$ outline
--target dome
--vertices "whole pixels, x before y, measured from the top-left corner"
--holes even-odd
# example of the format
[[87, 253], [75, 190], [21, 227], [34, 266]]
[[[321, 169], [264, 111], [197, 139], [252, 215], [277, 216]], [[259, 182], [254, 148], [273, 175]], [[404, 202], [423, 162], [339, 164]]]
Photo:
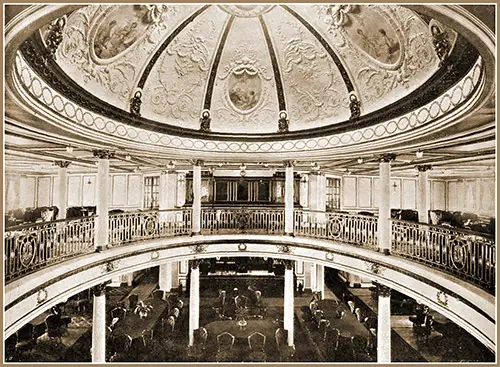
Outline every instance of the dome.
[[[416, 148], [423, 140], [448, 134], [464, 133], [465, 120], [489, 102], [494, 90], [490, 32], [468, 32], [467, 27], [476, 27], [452, 17], [461, 12], [453, 7], [437, 10], [428, 6], [296, 4], [226, 4], [112, 5], [92, 4], [31, 8], [10, 22], [6, 32], [7, 102], [14, 100], [13, 107], [24, 106], [22, 110], [8, 109], [8, 118], [37, 126], [37, 116], [45, 116], [44, 130], [63, 130], [66, 137], [72, 134], [94, 146], [96, 142], [128, 149], [137, 149], [175, 157], [200, 157], [217, 160], [263, 154], [272, 159], [316, 157], [352, 155], [389, 147], [396, 150], [412, 140]], [[467, 129], [484, 124], [484, 115], [467, 121]]]

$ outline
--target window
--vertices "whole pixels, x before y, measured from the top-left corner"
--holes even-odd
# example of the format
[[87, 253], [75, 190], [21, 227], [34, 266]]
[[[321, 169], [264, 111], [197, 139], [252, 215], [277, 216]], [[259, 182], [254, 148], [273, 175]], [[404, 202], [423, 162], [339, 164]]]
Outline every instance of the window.
[[334, 178], [327, 178], [326, 197], [326, 210], [340, 210], [340, 179]]
[[159, 176], [154, 176], [152, 177], [145, 177], [144, 186], [144, 208], [150, 209], [159, 208]]

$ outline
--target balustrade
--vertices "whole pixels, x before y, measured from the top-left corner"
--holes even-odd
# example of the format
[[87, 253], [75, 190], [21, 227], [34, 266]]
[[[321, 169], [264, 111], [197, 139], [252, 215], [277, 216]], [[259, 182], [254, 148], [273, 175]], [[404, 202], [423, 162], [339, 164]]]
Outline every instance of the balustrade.
[[392, 254], [428, 264], [459, 276], [482, 286], [490, 291], [495, 289], [495, 265], [496, 253], [494, 239], [484, 234], [480, 235], [474, 232], [447, 227], [430, 225], [398, 220], [392, 220]]
[[283, 234], [284, 230], [284, 209], [238, 208], [206, 208], [202, 210], [202, 222], [201, 226], [202, 232], [207, 233], [254, 232], [260, 233]]
[[5, 271], [6, 281], [31, 272], [44, 266], [72, 257], [94, 251], [94, 240], [95, 216], [92, 216], [34, 224], [30, 224], [13, 227], [8, 228], [4, 235], [5, 247]]
[[[492, 237], [465, 230], [398, 220], [392, 220], [392, 254], [411, 259], [459, 276], [492, 292], [495, 287], [495, 243]], [[18, 226], [8, 228], [4, 235], [5, 247], [5, 268], [6, 282], [14, 279], [44, 266], [93, 251], [95, 238], [95, 216]], [[304, 236], [336, 241], [377, 250], [377, 217], [343, 213], [294, 210], [294, 236]], [[128, 212], [109, 216], [109, 245], [116, 246], [141, 240], [192, 234], [192, 209], [175, 209]], [[284, 209], [256, 208], [247, 207], [231, 208], [218, 208], [202, 208], [201, 217], [201, 229], [203, 234], [227, 233], [247, 233], [284, 234]]]
[[377, 248], [377, 217], [353, 214], [330, 212], [295, 210], [294, 227], [294, 234], [298, 236], [305, 236], [333, 240], [375, 249]]
[[141, 240], [190, 234], [192, 227], [192, 209], [174, 209], [172, 210], [138, 211], [115, 214], [109, 216], [109, 245], [115, 246], [137, 241]]

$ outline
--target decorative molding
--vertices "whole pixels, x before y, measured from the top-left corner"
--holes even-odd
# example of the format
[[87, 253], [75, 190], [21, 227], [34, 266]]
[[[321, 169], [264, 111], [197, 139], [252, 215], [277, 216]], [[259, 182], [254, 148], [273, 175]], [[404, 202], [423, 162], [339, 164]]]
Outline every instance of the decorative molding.
[[37, 294], [37, 303], [39, 304], [45, 302], [48, 298], [48, 293], [46, 289], [47, 288], [42, 288], [44, 289], [40, 289]]
[[93, 153], [94, 157], [101, 159], [109, 159], [114, 158], [116, 152], [104, 149], [95, 149], [97, 150], [93, 150]]
[[66, 161], [58, 160], [59, 161], [54, 161], [54, 165], [55, 165], [61, 168], [67, 168], [71, 163], [70, 161]]
[[278, 252], [283, 253], [293, 253], [293, 251], [291, 247], [287, 245], [276, 245], [277, 249], [278, 247]]
[[445, 63], [450, 53], [451, 49], [451, 45], [450, 40], [448, 34], [442, 25], [434, 19], [429, 22], [429, 28], [432, 35], [432, 41], [434, 48], [436, 54], [439, 59], [439, 67], [441, 68]]
[[152, 251], [151, 254], [151, 259], [154, 260], [158, 259], [159, 257], [159, 252], [155, 250], [156, 251]]
[[206, 132], [210, 132], [211, 131], [210, 128], [211, 121], [210, 112], [209, 110], [203, 110], [202, 113], [200, 120], [200, 131]]
[[48, 28], [49, 33], [45, 42], [47, 50], [47, 56], [52, 59], [56, 59], [56, 54], [57, 50], [63, 39], [63, 32], [66, 25], [67, 19], [66, 15], [65, 15], [51, 22]]
[[[118, 137], [150, 144], [178, 148], [195, 148], [208, 152], [231, 152], [239, 150], [246, 152], [297, 152], [306, 150], [327, 149], [370, 141], [374, 138], [383, 138], [406, 132], [424, 125], [448, 113], [466, 101], [476, 89], [482, 78], [482, 58], [475, 60], [475, 67], [469, 68], [459, 83], [451, 84], [449, 79], [442, 82], [449, 83], [449, 90], [439, 95], [418, 110], [413, 110], [394, 119], [379, 123], [381, 116], [376, 120], [364, 115], [355, 125], [364, 127], [345, 132], [345, 127], [341, 133], [319, 137], [310, 134], [308, 139], [304, 137], [304, 132], [289, 132], [294, 137], [300, 135], [300, 139], [294, 140], [269, 142], [265, 140], [276, 139], [280, 136], [259, 137], [260, 141], [226, 141], [232, 139], [212, 133], [214, 137], [225, 141], [218, 142], [190, 137], [180, 137], [171, 135], [161, 126], [157, 126], [154, 131], [142, 129], [142, 118], [134, 117], [128, 125], [119, 121], [128, 121], [124, 115], [110, 121], [109, 113], [113, 108], [99, 109], [87, 99], [73, 98], [70, 88], [59, 81], [55, 82], [53, 72], [48, 77], [49, 84], [35, 73], [31, 67], [41, 68], [45, 61], [41, 59], [39, 53], [30, 46], [27, 51], [25, 45], [33, 42], [29, 39], [23, 45], [23, 56], [29, 61], [29, 67], [21, 56], [16, 56], [17, 66], [17, 78], [32, 95], [51, 109], [78, 125]], [[44, 95], [34, 89], [34, 81], [41, 83]], [[339, 128], [345, 124], [337, 124], [333, 128]], [[422, 92], [423, 97], [431, 94]], [[60, 101], [61, 107], [57, 106], [56, 101]], [[322, 134], [333, 129], [329, 128]], [[40, 70], [43, 76], [45, 71]], [[398, 105], [403, 105], [402, 100]], [[45, 101], [49, 97], [49, 102]]]
[[416, 168], [419, 172], [425, 172], [432, 169], [432, 165], [428, 164], [423, 164], [425, 165], [417, 165]]
[[383, 266], [382, 268], [379, 264], [369, 262], [365, 262], [368, 271], [369, 271], [374, 274], [379, 275], [383, 275], [384, 270]]
[[278, 124], [278, 132], [282, 133], [284, 132], [288, 132], [289, 130], [289, 119], [286, 117], [288, 116], [286, 111], [280, 111], [279, 115]]
[[395, 160], [396, 158], [396, 154], [391, 153], [387, 153], [379, 156], [379, 162], [388, 163]]
[[331, 252], [326, 252], [325, 257], [326, 259], [330, 261], [334, 261], [334, 254]]
[[142, 102], [141, 97], [142, 99], [142, 92], [141, 90], [137, 90], [134, 94], [130, 101], [130, 113], [136, 116], [140, 116], [140, 110]]
[[191, 163], [195, 166], [203, 166], [204, 164], [204, 160], [198, 159], [194, 160], [191, 160]]
[[287, 160], [283, 161], [283, 163], [284, 167], [288, 168], [292, 167], [293, 168], [296, 162], [293, 160]]
[[199, 245], [190, 246], [190, 249], [192, 253], [202, 253], [206, 252], [208, 245], [198, 244]]
[[445, 307], [448, 307], [448, 295], [442, 291], [437, 291], [436, 296], [437, 302], [441, 305]]
[[284, 265], [287, 270], [293, 270], [295, 262], [295, 260], [284, 259], [280, 259], [279, 262], [283, 265]]
[[[275, 51], [273, 46], [269, 32], [266, 24], [262, 16], [259, 16], [259, 19], [263, 33], [268, 47], [269, 55], [273, 69], [274, 74], [277, 93], [278, 103], [279, 111], [286, 111], [286, 104], [284, 94], [283, 84], [279, 66]], [[279, 124], [279, 132], [284, 132], [284, 130], [282, 131]], [[286, 131], [288, 131], [288, 120], [286, 127]], [[281, 118], [281, 112], [280, 112], [280, 120]]]
[[113, 271], [117, 269], [119, 264], [120, 260], [112, 260], [114, 261], [109, 261], [102, 265], [101, 269], [102, 273], [108, 273]]
[[361, 104], [357, 97], [355, 93], [350, 93], [349, 98], [350, 102], [349, 106], [351, 114], [349, 119], [355, 119], [359, 117], [361, 113]]

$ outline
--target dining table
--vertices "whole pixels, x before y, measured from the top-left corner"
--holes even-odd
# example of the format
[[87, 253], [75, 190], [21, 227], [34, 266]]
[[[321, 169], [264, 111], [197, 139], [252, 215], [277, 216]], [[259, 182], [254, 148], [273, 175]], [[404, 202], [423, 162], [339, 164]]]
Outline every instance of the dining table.
[[259, 332], [266, 336], [267, 340], [273, 339], [275, 332], [278, 327], [272, 320], [258, 320], [248, 319], [245, 326], [240, 326], [237, 320], [219, 320], [211, 322], [205, 325], [204, 326], [208, 333], [209, 338], [214, 337], [222, 333], [227, 332], [233, 335], [237, 339], [245, 339], [253, 333], [255, 332]]
[[133, 340], [142, 337], [144, 331], [149, 331], [154, 329], [158, 323], [166, 313], [167, 307], [168, 305], [166, 301], [153, 299], [145, 300], [144, 304], [152, 307], [147, 314], [147, 316], [141, 318], [139, 314], [133, 313], [128, 313], [123, 320], [119, 320], [113, 328], [113, 335], [125, 334], [130, 336]]

